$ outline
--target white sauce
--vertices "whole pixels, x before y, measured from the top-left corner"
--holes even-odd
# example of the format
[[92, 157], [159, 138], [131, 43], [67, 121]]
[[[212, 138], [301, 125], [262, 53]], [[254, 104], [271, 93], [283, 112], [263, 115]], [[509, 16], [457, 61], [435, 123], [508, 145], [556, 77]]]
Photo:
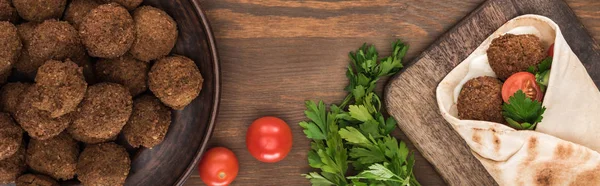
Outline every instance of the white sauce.
[[[454, 89], [454, 103], [457, 103], [458, 97], [463, 86], [468, 80], [478, 77], [482, 76], [486, 76], [497, 77], [495, 73], [490, 66], [488, 61], [487, 54], [485, 54], [476, 57], [470, 61], [468, 71], [465, 77], [461, 81]], [[541, 39], [541, 34], [537, 28], [530, 26], [522, 26], [514, 28], [506, 33], [516, 35], [531, 34], [536, 36]]]
[[470, 62], [467, 74], [455, 88], [454, 91], [454, 103], [457, 103], [457, 100], [461, 90], [464, 84], [469, 80], [478, 77], [482, 76], [486, 76], [497, 77], [495, 73], [489, 64], [488, 60], [487, 55], [482, 55], [475, 58], [471, 61]]
[[507, 34], [522, 35], [527, 34], [531, 34], [537, 36], [538, 38], [542, 38], [542, 36], [539, 30], [533, 26], [520, 26], [522, 27], [518, 27], [511, 29], [513, 30], [508, 31]]

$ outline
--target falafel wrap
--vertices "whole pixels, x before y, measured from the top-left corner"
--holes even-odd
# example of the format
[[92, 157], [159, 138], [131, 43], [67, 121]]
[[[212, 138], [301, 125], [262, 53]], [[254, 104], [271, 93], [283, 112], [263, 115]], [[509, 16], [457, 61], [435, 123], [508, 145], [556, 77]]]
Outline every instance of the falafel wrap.
[[[600, 185], [600, 153], [600, 124], [600, 92], [582, 64], [566, 42], [557, 24], [548, 18], [537, 15], [523, 15], [508, 21], [490, 36], [470, 55], [444, 78], [437, 87], [436, 94], [438, 105], [442, 115], [460, 135], [493, 178], [501, 185]], [[517, 130], [506, 123], [500, 123], [481, 120], [460, 119], [457, 104], [460, 100], [459, 95], [464, 94], [465, 85], [469, 80], [483, 76], [497, 77], [488, 60], [488, 50], [493, 40], [507, 34], [524, 35], [534, 35], [540, 39], [540, 44], [545, 48], [553, 47], [551, 70], [542, 104], [545, 110], [542, 121], [531, 127], [536, 130]]]

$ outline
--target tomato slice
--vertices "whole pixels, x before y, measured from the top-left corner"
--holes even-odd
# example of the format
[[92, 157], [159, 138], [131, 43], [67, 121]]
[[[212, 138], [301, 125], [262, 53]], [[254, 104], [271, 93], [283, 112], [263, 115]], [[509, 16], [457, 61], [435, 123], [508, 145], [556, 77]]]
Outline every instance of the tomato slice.
[[548, 56], [553, 57], [554, 51], [554, 44], [552, 44], [549, 49], [548, 52]]
[[541, 102], [543, 98], [543, 93], [537, 83], [536, 84], [536, 79], [534, 74], [527, 72], [519, 72], [510, 76], [504, 83], [502, 89], [502, 97], [504, 102], [508, 102], [509, 98], [515, 94], [518, 90], [522, 90], [530, 99], [539, 101]]

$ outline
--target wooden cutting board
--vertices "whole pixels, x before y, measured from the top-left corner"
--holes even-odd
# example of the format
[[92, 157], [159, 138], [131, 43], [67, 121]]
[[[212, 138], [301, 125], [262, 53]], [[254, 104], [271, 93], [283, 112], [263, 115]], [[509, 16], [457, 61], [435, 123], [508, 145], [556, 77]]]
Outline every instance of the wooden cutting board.
[[600, 85], [600, 47], [589, 34], [566, 3], [561, 0], [490, 0], [484, 3], [445, 34], [406, 67], [404, 71], [391, 79], [386, 87], [385, 98], [388, 112], [398, 121], [398, 125], [423, 155], [437, 170], [449, 185], [498, 185], [474, 156], [471, 153], [465, 142], [461, 138], [441, 116], [436, 101], [435, 90], [439, 82], [456, 66], [461, 62], [473, 51], [492, 33], [507, 21], [517, 16], [525, 14], [536, 14], [549, 17], [559, 25], [563, 34], [573, 51], [584, 64], [597, 86]]

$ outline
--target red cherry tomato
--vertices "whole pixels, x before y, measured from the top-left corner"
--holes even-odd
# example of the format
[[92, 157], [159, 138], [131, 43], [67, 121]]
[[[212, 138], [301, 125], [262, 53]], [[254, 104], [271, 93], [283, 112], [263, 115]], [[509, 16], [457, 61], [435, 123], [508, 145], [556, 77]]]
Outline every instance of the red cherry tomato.
[[552, 44], [549, 49], [548, 54], [549, 57], [553, 57], [554, 51], [554, 44]]
[[239, 169], [238, 161], [234, 153], [230, 150], [226, 148], [222, 147], [216, 147], [207, 151], [203, 156], [199, 164], [198, 168], [201, 180], [207, 185], [212, 186], [222, 186], [229, 185], [236, 177], [238, 173]]
[[504, 102], [508, 102], [509, 98], [515, 94], [518, 90], [522, 90], [527, 96], [533, 100], [542, 101], [543, 95], [539, 87], [536, 82], [535, 76], [531, 73], [527, 72], [519, 72], [510, 76], [504, 83], [502, 87], [502, 97]]
[[285, 158], [290, 151], [292, 146], [292, 135], [291, 130], [287, 123], [279, 118], [267, 116], [269, 117], [263, 117], [256, 120], [252, 123], [248, 129], [246, 137], [246, 145], [251, 155], [260, 161], [270, 163], [277, 162]]

